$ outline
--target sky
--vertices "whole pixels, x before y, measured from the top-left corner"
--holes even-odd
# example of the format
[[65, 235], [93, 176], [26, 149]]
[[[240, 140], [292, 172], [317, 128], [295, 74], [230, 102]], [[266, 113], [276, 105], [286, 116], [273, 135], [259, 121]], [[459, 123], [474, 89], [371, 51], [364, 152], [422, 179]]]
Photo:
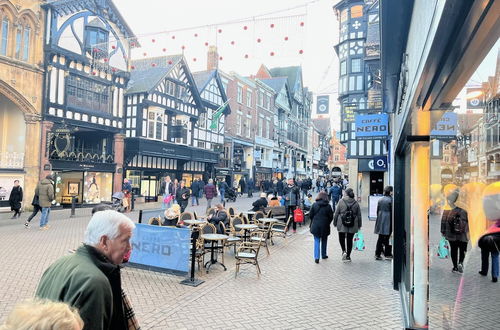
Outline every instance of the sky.
[[[190, 68], [193, 72], [206, 70], [206, 43], [217, 46], [222, 59], [219, 63], [219, 68], [226, 72], [234, 71], [245, 77], [256, 73], [261, 64], [271, 67], [302, 65], [304, 85], [317, 94], [324, 94], [336, 93], [338, 65], [338, 60], [333, 47], [338, 40], [338, 21], [332, 8], [339, 0], [255, 0], [251, 1], [231, 0], [212, 0], [208, 1], [192, 0], [175, 1], [143, 0], [114, 0], [115, 4], [139, 40], [142, 47], [133, 51], [132, 58], [141, 58], [184, 53]], [[330, 97], [330, 110], [337, 95], [333, 94]]]

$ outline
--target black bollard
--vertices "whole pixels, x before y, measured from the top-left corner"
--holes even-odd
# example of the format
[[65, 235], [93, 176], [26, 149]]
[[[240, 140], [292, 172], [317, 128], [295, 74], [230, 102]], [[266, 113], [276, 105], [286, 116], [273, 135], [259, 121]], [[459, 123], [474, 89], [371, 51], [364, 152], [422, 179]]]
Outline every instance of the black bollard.
[[192, 242], [191, 259], [191, 263], [190, 278], [188, 278], [180, 282], [180, 284], [182, 284], [195, 287], [205, 282], [203, 280], [195, 279], [195, 269], [196, 247], [196, 242], [198, 238], [200, 233], [198, 228], [194, 227], [193, 230], [191, 234]]
[[135, 201], [134, 194], [135, 193], [131, 192], [131, 211], [133, 211], [135, 207]]
[[71, 211], [71, 213], [70, 218], [75, 217], [76, 200], [76, 196], [72, 196]]

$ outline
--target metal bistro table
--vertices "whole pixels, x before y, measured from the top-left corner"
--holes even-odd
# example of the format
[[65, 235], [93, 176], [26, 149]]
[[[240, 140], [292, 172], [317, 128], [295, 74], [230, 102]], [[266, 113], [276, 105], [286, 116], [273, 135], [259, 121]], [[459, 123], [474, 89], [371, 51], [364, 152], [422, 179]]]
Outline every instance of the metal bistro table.
[[206, 272], [208, 273], [211, 266], [212, 265], [218, 263], [223, 267], [225, 272], [227, 270], [226, 266], [222, 263], [217, 261], [217, 258], [214, 258], [214, 252], [217, 248], [218, 249], [222, 247], [218, 245], [216, 247], [215, 243], [219, 241], [223, 241], [227, 240], [230, 236], [219, 234], [202, 234], [201, 236], [204, 240], [209, 241], [211, 241], [211, 259], [205, 264], [206, 270], [207, 268]]
[[248, 233], [248, 231], [253, 229], [257, 229], [259, 228], [257, 225], [253, 224], [237, 224], [236, 223], [235, 228], [239, 229], [243, 229], [244, 231], [244, 237], [243, 235], [244, 241], [246, 241], [249, 236]]
[[185, 220], [183, 221], [184, 223], [189, 225], [190, 226], [197, 226], [203, 224], [204, 224], [207, 222], [203, 220], [188, 219], [190, 220]]
[[[278, 220], [274, 218], [262, 218], [258, 219], [259, 222], [264, 224], [266, 226], [273, 226], [271, 225], [275, 223], [279, 221]], [[268, 231], [267, 233], [267, 237], [269, 240], [270, 235], [270, 231]]]
[[244, 211], [240, 213], [246, 214], [249, 221], [251, 221], [253, 216], [257, 213], [254, 211]]

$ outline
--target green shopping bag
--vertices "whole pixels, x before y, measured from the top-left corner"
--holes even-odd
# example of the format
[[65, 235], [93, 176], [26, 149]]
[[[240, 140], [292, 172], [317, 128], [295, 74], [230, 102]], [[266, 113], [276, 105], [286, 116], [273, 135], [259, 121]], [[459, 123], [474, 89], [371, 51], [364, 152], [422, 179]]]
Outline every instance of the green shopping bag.
[[365, 250], [365, 246], [364, 237], [361, 231], [362, 230], [358, 230], [357, 234], [356, 232], [353, 238], [354, 244], [354, 250], [359, 251], [363, 251]]
[[445, 259], [449, 257], [450, 251], [449, 243], [446, 239], [445, 237], [441, 237], [439, 244], [437, 248], [437, 256], [441, 259]]

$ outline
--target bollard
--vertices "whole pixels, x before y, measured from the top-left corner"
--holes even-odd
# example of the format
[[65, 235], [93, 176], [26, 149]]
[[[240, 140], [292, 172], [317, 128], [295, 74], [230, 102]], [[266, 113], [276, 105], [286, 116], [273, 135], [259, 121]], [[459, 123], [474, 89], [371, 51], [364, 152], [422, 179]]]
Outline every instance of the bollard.
[[71, 209], [71, 213], [70, 218], [75, 217], [76, 200], [76, 196], [72, 196]]
[[135, 193], [131, 192], [131, 200], [130, 204], [131, 202], [130, 208], [131, 206], [131, 211], [133, 211], [135, 207], [135, 201], [134, 194]]
[[190, 278], [188, 278], [180, 282], [180, 284], [182, 284], [195, 287], [203, 283], [204, 283], [204, 281], [199, 279], [195, 279], [195, 269], [196, 247], [196, 242], [200, 234], [200, 232], [198, 228], [194, 227], [191, 236], [192, 240], [191, 259], [191, 263]]

